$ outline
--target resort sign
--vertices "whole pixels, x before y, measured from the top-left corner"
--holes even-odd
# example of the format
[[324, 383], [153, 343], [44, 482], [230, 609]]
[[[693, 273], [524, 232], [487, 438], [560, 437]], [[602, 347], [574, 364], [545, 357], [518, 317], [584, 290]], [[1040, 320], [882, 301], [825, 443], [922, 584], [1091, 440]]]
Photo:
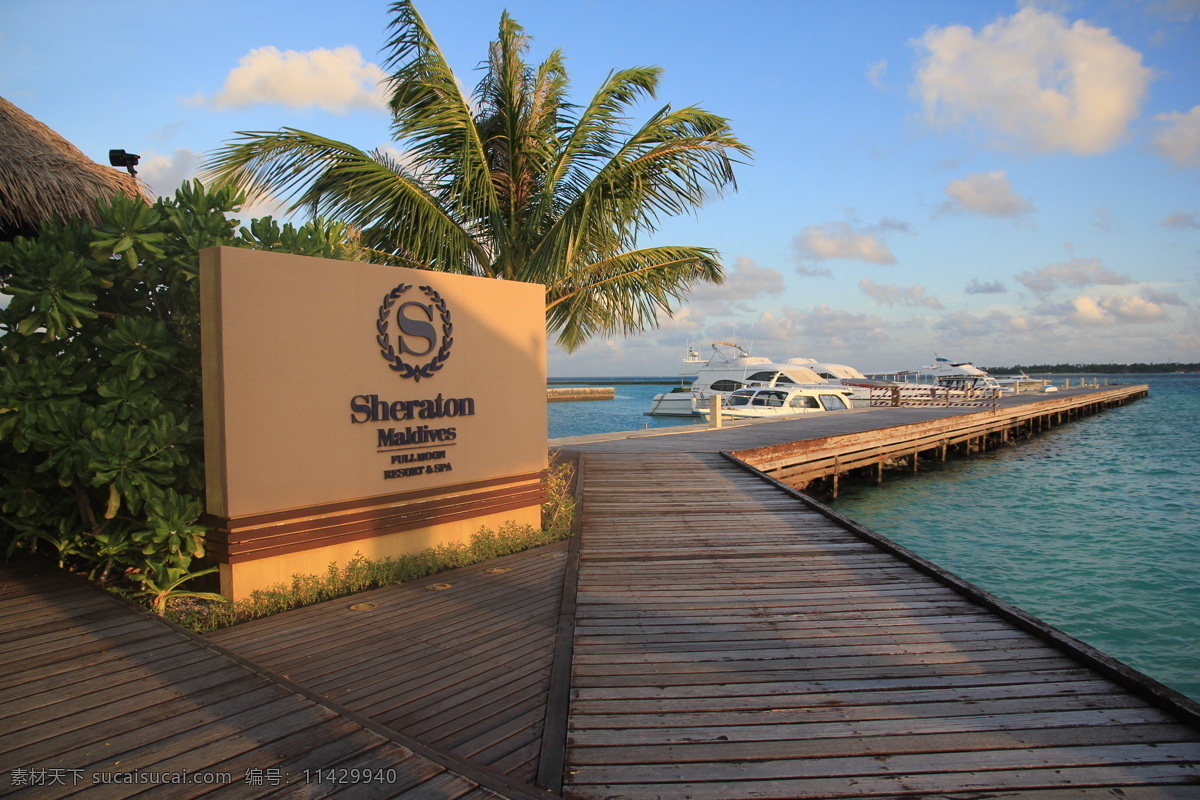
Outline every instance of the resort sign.
[[234, 596], [290, 579], [293, 574], [320, 572], [359, 553], [376, 559], [468, 537], [484, 525], [495, 527], [509, 520], [538, 525], [546, 456], [544, 288], [538, 285], [230, 248], [202, 250], [201, 279], [207, 502], [211, 520], [210, 551], [222, 565], [222, 592]]

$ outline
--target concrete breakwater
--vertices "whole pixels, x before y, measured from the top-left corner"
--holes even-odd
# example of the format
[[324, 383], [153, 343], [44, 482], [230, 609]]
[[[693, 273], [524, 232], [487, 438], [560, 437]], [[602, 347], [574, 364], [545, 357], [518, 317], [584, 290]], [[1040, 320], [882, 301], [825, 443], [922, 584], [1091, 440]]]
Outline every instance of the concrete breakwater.
[[547, 388], [547, 402], [610, 400], [615, 399], [615, 387], [563, 387], [561, 388]]

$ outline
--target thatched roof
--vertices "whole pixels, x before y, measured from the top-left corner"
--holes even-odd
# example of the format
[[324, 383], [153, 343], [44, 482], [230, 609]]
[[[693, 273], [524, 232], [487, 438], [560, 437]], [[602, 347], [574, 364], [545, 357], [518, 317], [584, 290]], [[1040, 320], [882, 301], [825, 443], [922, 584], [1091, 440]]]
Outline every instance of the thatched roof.
[[95, 163], [64, 138], [0, 96], [0, 240], [19, 234], [33, 234], [41, 221], [54, 217], [65, 219], [81, 215], [96, 223], [96, 202], [119, 193], [144, 199], [148, 197], [141, 183], [133, 176], [116, 168]]

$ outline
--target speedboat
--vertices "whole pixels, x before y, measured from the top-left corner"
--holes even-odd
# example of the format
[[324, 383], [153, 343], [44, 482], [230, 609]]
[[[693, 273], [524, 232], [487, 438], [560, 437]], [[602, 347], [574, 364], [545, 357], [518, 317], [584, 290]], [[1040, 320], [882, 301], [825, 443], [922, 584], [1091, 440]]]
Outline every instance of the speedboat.
[[[818, 413], [826, 413], [851, 409], [851, 402], [844, 392], [832, 386], [826, 389], [790, 387], [761, 387], [740, 389], [732, 392], [722, 399], [721, 416], [733, 418], [781, 418]], [[712, 415], [712, 404], [703, 411], [706, 418]]]
[[963, 391], [969, 391], [989, 389], [998, 390], [1003, 389], [998, 382], [986, 372], [974, 366], [969, 362], [952, 362], [948, 359], [937, 357], [934, 365], [922, 367], [922, 372], [933, 376], [937, 385], [942, 388]]
[[1004, 391], [1014, 393], [1027, 393], [1047, 391], [1050, 384], [1050, 380], [1033, 378], [1024, 372], [1020, 371], [1007, 375], [994, 375], [995, 380]]
[[851, 388], [855, 400], [861, 405], [869, 404], [871, 397], [871, 390], [888, 387], [892, 385], [890, 381], [869, 378], [855, 368], [847, 365], [828, 362], [819, 362], [814, 359], [806, 358], [788, 359], [787, 364], [800, 365], [813, 371], [825, 380]]
[[810, 359], [795, 359], [785, 362], [774, 362], [764, 357], [751, 356], [738, 345], [726, 342], [717, 342], [712, 345], [714, 352], [706, 361], [691, 347], [682, 362], [680, 375], [696, 377], [692, 383], [654, 396], [651, 409], [645, 415], [693, 417], [701, 416], [715, 394], [724, 397], [737, 390], [750, 387], [787, 388], [796, 387], [825, 389], [846, 395], [848, 403], [855, 390], [826, 379], [809, 367]]
[[898, 385], [902, 396], [917, 394], [926, 394], [931, 390], [948, 390], [952, 394], [963, 394], [972, 393], [982, 390], [1002, 390], [1001, 386], [991, 375], [967, 362], [953, 362], [945, 358], [937, 357], [934, 364], [903, 372], [874, 375], [870, 377], [884, 379]]

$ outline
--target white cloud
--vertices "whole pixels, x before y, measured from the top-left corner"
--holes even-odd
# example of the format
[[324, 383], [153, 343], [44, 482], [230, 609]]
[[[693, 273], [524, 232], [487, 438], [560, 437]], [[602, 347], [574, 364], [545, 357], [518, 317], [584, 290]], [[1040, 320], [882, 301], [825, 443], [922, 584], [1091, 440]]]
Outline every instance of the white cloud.
[[1140, 289], [1141, 295], [1145, 300], [1158, 305], [1175, 305], [1185, 307], [1188, 305], [1176, 292], [1164, 291], [1160, 291], [1148, 286], [1142, 286]]
[[1164, 227], [1172, 229], [1200, 229], [1200, 215], [1194, 212], [1186, 212], [1178, 211], [1172, 213], [1159, 224]]
[[1096, 219], [1093, 223], [1093, 227], [1099, 230], [1106, 231], [1113, 231], [1119, 229], [1119, 225], [1111, 213], [1107, 208], [1097, 208], [1095, 212]]
[[149, 151], [141, 157], [140, 163], [136, 168], [141, 179], [148, 184], [157, 196], [173, 197], [176, 191], [183, 183], [196, 177], [202, 155], [187, 148], [179, 148], [166, 155]]
[[1200, 11], [1200, 3], [1195, 0], [1152, 0], [1145, 5], [1145, 10], [1149, 13], [1164, 17], [1173, 22], [1190, 22]]
[[289, 203], [281, 199], [270, 196], [261, 196], [243, 205], [240, 211], [234, 216], [241, 221], [243, 225], [248, 225], [251, 220], [270, 216], [282, 224], [289, 222], [297, 222], [288, 212]]
[[218, 109], [243, 108], [263, 104], [280, 104], [294, 108], [318, 108], [339, 114], [358, 109], [382, 111], [386, 109], [385, 91], [380, 82], [387, 76], [377, 65], [366, 63], [356, 47], [346, 46], [331, 50], [322, 48], [305, 52], [291, 50], [281, 51], [271, 45], [253, 50], [241, 59], [238, 66], [231, 70], [221, 90], [210, 99], [199, 96], [188, 102]]
[[1021, 337], [1035, 333], [1042, 333], [1052, 328], [1052, 323], [1027, 316], [1016, 316], [998, 311], [993, 311], [980, 318], [967, 312], [955, 312], [944, 317], [932, 326], [934, 330], [947, 335], [942, 341], [948, 340], [952, 345], [962, 338], [990, 338], [994, 340], [997, 336]]
[[952, 198], [942, 208], [946, 211], [964, 211], [989, 216], [1010, 217], [1033, 211], [1033, 205], [1025, 198], [1015, 193], [1004, 171], [973, 174], [947, 184], [944, 191]]
[[[201, 154], [186, 148], [179, 148], [168, 154], [161, 154], [151, 151], [142, 156], [137, 168], [140, 177], [157, 196], [174, 197], [176, 191], [182, 184], [197, 178], [202, 158]], [[242, 206], [241, 210], [232, 216], [247, 225], [251, 219], [271, 216], [283, 222], [291, 220], [286, 211], [289, 204], [283, 200], [269, 196], [265, 196]]]
[[1200, 168], [1200, 106], [1195, 106], [1186, 114], [1178, 112], [1157, 115], [1155, 119], [1164, 123], [1164, 127], [1155, 135], [1153, 142], [1156, 151], [1179, 167], [1187, 167]]
[[995, 321], [985, 318], [981, 318], [966, 312], [955, 312], [939, 320], [933, 327], [935, 331], [951, 334], [953, 340], [994, 335], [995, 331]]
[[703, 312], [690, 306], [686, 306], [679, 309], [671, 316], [660, 315], [658, 329], [662, 334], [691, 333], [697, 333], [703, 329], [706, 320]]
[[883, 92], [887, 90], [886, 78], [889, 64], [886, 60], [882, 60], [868, 67], [867, 77], [869, 81], [876, 90]]
[[906, 289], [895, 285], [877, 284], [865, 278], [860, 281], [859, 287], [861, 291], [873, 299], [879, 305], [910, 307], [926, 307], [934, 309], [942, 309], [943, 305], [934, 297], [926, 296], [924, 287], [917, 285]]
[[1037, 152], [1066, 150], [1082, 156], [1105, 152], [1118, 144], [1137, 115], [1153, 73], [1142, 65], [1142, 55], [1105, 30], [1081, 20], [1071, 24], [1058, 14], [1027, 6], [1011, 17], [1001, 18], [977, 32], [966, 26], [931, 27], [918, 45], [924, 54], [914, 89], [923, 105], [928, 123], [940, 129], [972, 126], [999, 145]]
[[976, 278], [973, 278], [970, 284], [963, 290], [967, 294], [992, 294], [1005, 293], [1006, 289], [1003, 283], [999, 281], [981, 282]]
[[1088, 259], [1076, 258], [1070, 261], [1046, 266], [1034, 271], [1023, 272], [1015, 276], [1017, 280], [1039, 296], [1047, 294], [1064, 285], [1079, 287], [1094, 285], [1124, 285], [1133, 283], [1129, 276], [1117, 274], [1103, 267], [1098, 259]]
[[799, 343], [804, 349], [823, 353], [818, 358], [827, 358], [829, 352], [875, 345], [889, 340], [888, 325], [880, 316], [843, 311], [823, 304], [806, 310], [783, 307], [778, 315], [766, 310], [745, 333], [746, 338], [759, 342], [786, 344], [793, 349]]
[[1162, 321], [1168, 318], [1165, 311], [1159, 305], [1140, 296], [1114, 296], [1099, 298], [1093, 298], [1085, 295], [1074, 298], [1064, 316], [1067, 321], [1082, 326], [1105, 326], [1123, 323], [1145, 323]]
[[726, 280], [722, 285], [703, 284], [690, 293], [689, 302], [702, 308], [710, 314], [723, 315], [746, 309], [744, 302], [765, 296], [777, 296], [785, 290], [783, 274], [774, 268], [758, 266], [751, 258], [739, 257], [726, 272]]
[[794, 245], [802, 258], [820, 261], [837, 259], [860, 260], [878, 264], [895, 264], [896, 259], [886, 244], [873, 232], [855, 229], [845, 222], [832, 222], [824, 225], [808, 225], [794, 241]]

